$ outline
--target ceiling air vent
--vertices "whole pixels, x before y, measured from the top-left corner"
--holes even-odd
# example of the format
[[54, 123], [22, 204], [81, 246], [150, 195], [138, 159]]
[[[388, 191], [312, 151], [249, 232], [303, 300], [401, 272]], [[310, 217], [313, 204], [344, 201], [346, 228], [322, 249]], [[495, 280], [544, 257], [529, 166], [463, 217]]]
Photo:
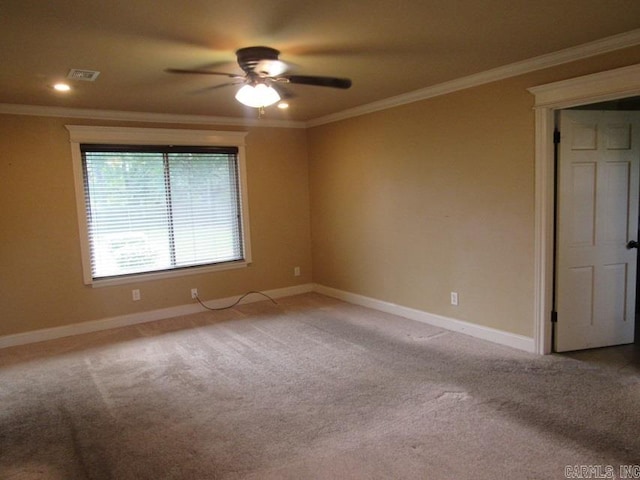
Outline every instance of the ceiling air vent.
[[68, 74], [67, 78], [72, 80], [95, 81], [98, 76], [101, 72], [96, 71], [81, 69], [71, 69]]

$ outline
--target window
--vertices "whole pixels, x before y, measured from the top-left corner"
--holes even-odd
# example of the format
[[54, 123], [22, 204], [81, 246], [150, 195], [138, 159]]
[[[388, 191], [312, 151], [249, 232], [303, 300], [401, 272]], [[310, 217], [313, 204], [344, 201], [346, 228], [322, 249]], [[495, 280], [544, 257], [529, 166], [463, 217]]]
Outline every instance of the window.
[[[217, 269], [244, 266], [250, 261], [248, 243], [246, 197], [241, 147], [236, 136], [226, 141], [237, 145], [207, 145], [215, 140], [224, 142], [225, 138], [216, 138], [221, 132], [141, 129], [117, 129], [89, 127], [67, 127], [71, 132], [75, 166], [86, 284], [117, 283], [139, 279], [139, 275], [160, 276], [200, 272], [204, 269]], [[172, 132], [172, 141], [185, 142], [200, 140], [200, 145], [147, 144]], [[94, 143], [96, 129], [103, 139], [122, 140], [122, 132], [128, 133], [127, 143]], [[83, 129], [90, 129], [94, 135], [89, 135]], [[147, 143], [133, 144], [136, 139]], [[205, 134], [199, 139], [197, 132]], [[222, 132], [222, 137], [230, 134]]]

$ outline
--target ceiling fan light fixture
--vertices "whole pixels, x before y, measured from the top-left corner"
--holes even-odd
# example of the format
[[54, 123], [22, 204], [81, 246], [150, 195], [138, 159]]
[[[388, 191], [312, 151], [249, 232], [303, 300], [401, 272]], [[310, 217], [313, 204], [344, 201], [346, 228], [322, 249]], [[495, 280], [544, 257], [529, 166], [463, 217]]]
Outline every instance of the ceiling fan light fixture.
[[263, 108], [277, 103], [281, 98], [277, 91], [274, 88], [263, 83], [260, 83], [256, 85], [252, 85], [248, 84], [239, 89], [235, 97], [239, 102], [247, 106], [255, 108]]

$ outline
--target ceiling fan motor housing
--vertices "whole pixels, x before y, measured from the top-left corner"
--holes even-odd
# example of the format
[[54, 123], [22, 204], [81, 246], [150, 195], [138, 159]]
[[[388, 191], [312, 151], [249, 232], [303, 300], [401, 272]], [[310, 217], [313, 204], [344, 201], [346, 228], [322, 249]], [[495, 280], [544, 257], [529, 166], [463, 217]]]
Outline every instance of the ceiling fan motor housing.
[[252, 47], [247, 47], [237, 50], [236, 53], [238, 63], [242, 70], [249, 75], [255, 73], [255, 68], [260, 62], [272, 60], [277, 62], [280, 52], [277, 50], [269, 47], [259, 46]]

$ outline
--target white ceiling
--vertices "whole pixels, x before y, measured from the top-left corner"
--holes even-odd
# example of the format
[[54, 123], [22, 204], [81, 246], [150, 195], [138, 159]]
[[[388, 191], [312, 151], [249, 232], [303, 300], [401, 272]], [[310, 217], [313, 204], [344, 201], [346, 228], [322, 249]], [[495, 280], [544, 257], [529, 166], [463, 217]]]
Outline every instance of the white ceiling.
[[[295, 96], [288, 111], [267, 108], [266, 116], [272, 119], [308, 121], [495, 68], [580, 45], [640, 28], [640, 0], [234, 0], [221, 1], [203, 0], [3, 0], [0, 24], [0, 103], [92, 109], [226, 117], [256, 117], [256, 110], [244, 108], [233, 99], [236, 87], [207, 90], [211, 86], [228, 81], [225, 77], [167, 74], [165, 68], [210, 68], [239, 74], [234, 53], [238, 48], [262, 44], [281, 50], [281, 59], [297, 65], [292, 73], [352, 78], [353, 88], [344, 90], [296, 85], [287, 86]], [[51, 84], [64, 79], [71, 67], [101, 71], [95, 83], [72, 81], [73, 91], [65, 95], [52, 91]]]

